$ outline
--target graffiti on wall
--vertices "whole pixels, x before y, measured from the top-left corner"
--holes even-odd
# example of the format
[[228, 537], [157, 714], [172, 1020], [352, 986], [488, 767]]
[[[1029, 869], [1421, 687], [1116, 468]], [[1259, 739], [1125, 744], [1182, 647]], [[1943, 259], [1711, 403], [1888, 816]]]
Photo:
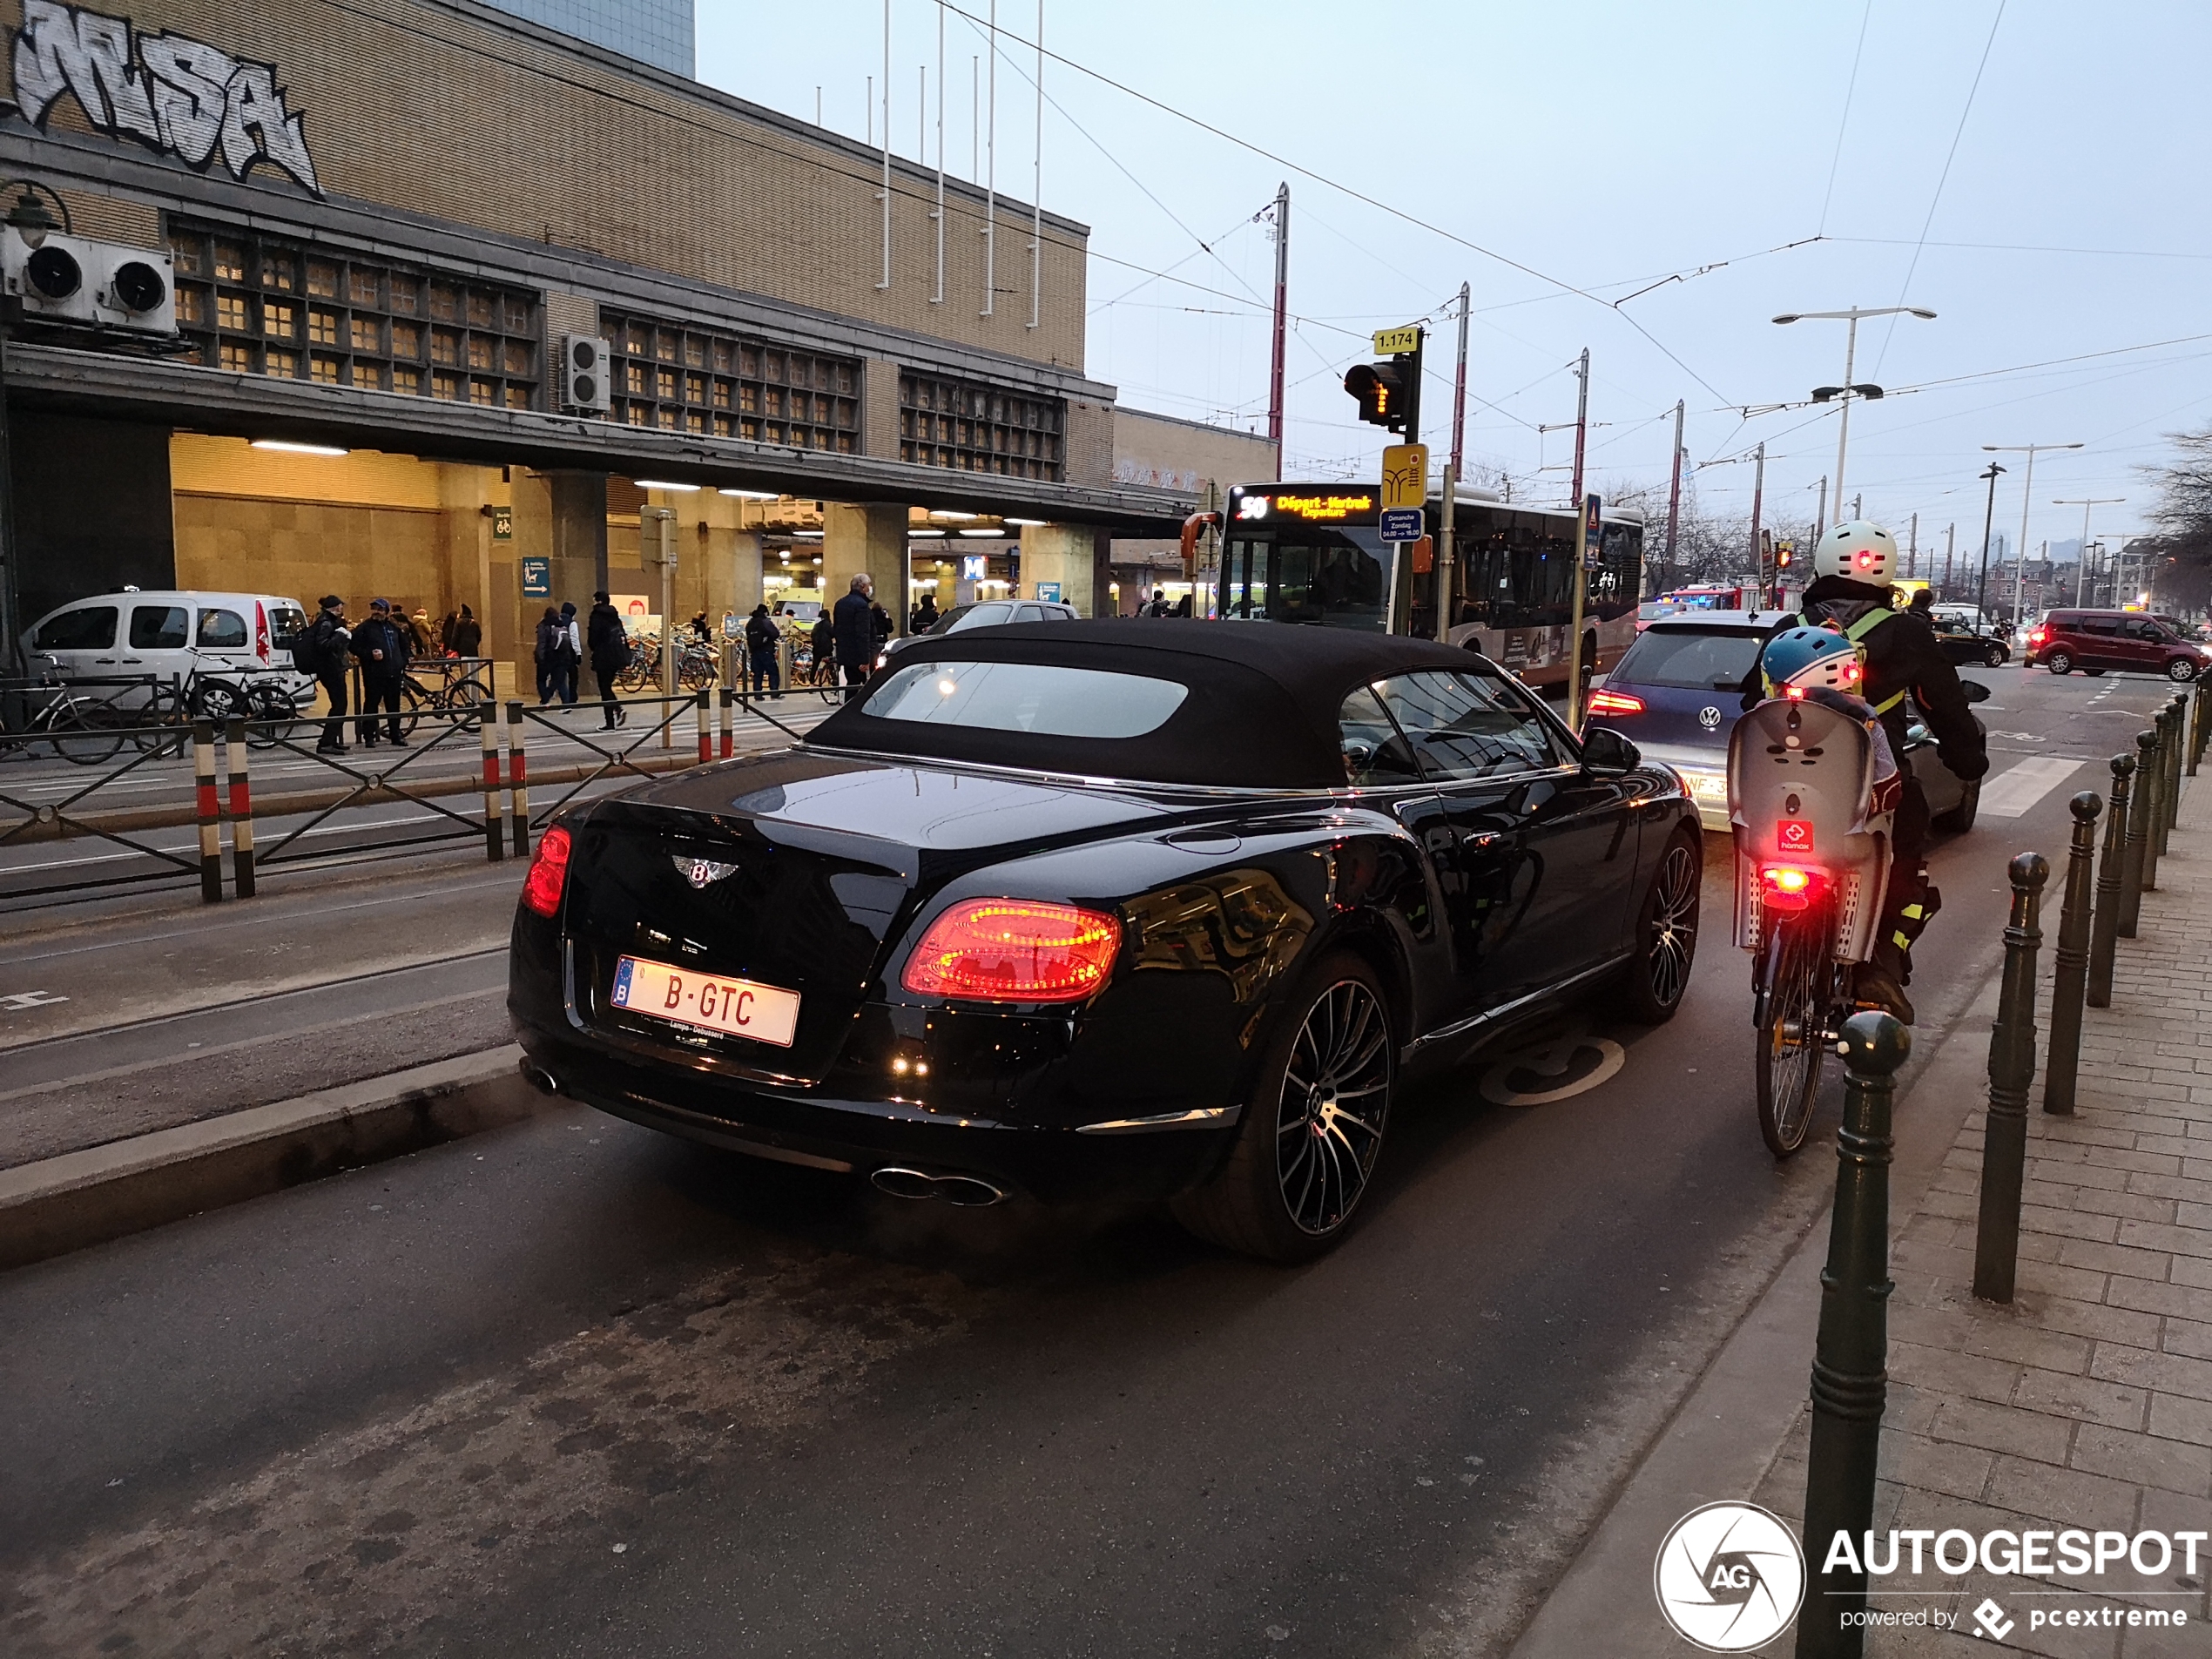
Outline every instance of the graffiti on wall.
[[247, 61], [181, 35], [138, 33], [129, 20], [49, 0], [24, 0], [23, 26], [13, 33], [11, 58], [17, 105], [26, 118], [43, 130], [62, 97], [72, 95], [95, 128], [110, 136], [134, 139], [204, 172], [219, 158], [233, 177], [242, 180], [257, 164], [270, 163], [314, 194], [321, 195], [301, 116], [289, 111], [274, 65]]

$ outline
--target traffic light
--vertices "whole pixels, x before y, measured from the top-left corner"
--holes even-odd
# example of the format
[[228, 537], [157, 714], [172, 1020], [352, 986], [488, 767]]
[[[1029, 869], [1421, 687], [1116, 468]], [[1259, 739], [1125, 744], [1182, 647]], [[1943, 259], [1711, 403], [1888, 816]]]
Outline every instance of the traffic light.
[[1359, 401], [1359, 419], [1400, 434], [1406, 430], [1409, 399], [1405, 374], [1399, 359], [1386, 361], [1353, 366], [1344, 377], [1344, 388]]

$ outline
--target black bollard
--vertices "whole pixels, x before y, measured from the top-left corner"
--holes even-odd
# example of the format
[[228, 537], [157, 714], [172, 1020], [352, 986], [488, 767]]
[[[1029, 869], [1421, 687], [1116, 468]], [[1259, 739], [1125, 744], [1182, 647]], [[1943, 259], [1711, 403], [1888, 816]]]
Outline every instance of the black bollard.
[[2205, 705], [2203, 680], [2200, 678], [2190, 689], [2190, 714], [2188, 745], [2185, 753], [2185, 775], [2194, 777], [2197, 772], [2203, 745], [2203, 726]]
[[2182, 779], [2184, 775], [2183, 753], [2186, 747], [2189, 699], [2188, 693], [2175, 692], [2170, 706], [2170, 735], [2168, 774], [2165, 784], [2165, 813], [2161, 827], [2160, 851], [2161, 857], [2170, 852], [2170, 833], [2177, 824]]
[[[1889, 1168], [1892, 1157], [1892, 1076], [1910, 1053], [1910, 1031], [1887, 1013], [1858, 1013], [1844, 1024], [1839, 1046], [1846, 1065], [1844, 1117], [1837, 1136], [1838, 1167], [1811, 1389], [1812, 1407], [1804, 1532], [1808, 1566], [1825, 1560], [1838, 1532], [1859, 1541], [1872, 1526], [1880, 1427], [1886, 1399], [1886, 1303], [1893, 1287], [1888, 1275]], [[1816, 1571], [1810, 1578], [1795, 1650], [1799, 1659], [1844, 1659], [1863, 1651], [1866, 1575], [1863, 1570]]]
[[2140, 887], [2144, 893], [2155, 891], [2164, 806], [2163, 798], [2167, 754], [2167, 722], [2163, 710], [2155, 714], [2153, 726], [2154, 745], [2147, 759], [2148, 774], [2146, 778], [2144, 839]]
[[2096, 883], [2096, 907], [2092, 930], [2086, 999], [2087, 1006], [2103, 1008], [2110, 1005], [2125, 863], [2125, 842], [2135, 758], [2123, 753], [2111, 758], [2112, 786], [2110, 801]]
[[2144, 886], [2144, 855], [2151, 810], [2152, 772], [2157, 734], [2148, 729], [2136, 733], [2135, 780], [2124, 847], [2121, 900], [2118, 918], [2118, 936], [2132, 939], [2136, 936], [2140, 915], [2141, 895]]
[[2074, 821], [2054, 959], [2055, 969], [2043, 1108], [2046, 1114], [2070, 1115], [2074, 1112], [2087, 981], [2096, 840], [2095, 821], [2104, 804], [2093, 791], [2075, 793], [2069, 804]]
[[2036, 958], [2041, 938], [2038, 922], [2040, 895], [2048, 876], [2048, 863], [2040, 853], [2016, 854], [2007, 867], [2013, 890], [1999, 1011], [1993, 1030], [1988, 1059], [1989, 1087], [1980, 1190], [1973, 1294], [1979, 1298], [2008, 1305], [2013, 1298], [2026, 1145], [2026, 1107], [2034, 1069]]

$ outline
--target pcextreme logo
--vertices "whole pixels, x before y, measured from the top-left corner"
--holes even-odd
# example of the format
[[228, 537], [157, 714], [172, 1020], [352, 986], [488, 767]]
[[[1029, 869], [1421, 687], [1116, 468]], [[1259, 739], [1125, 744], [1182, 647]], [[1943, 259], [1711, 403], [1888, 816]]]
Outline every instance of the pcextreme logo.
[[1755, 1504], [1725, 1501], [1700, 1507], [1676, 1523], [1661, 1544], [1654, 1568], [1654, 1592], [1665, 1620], [1682, 1638], [1709, 1652], [1739, 1653], [1759, 1648], [1782, 1632], [1797, 1615], [1805, 1590], [1806, 1566], [1797, 1539], [1777, 1516]]

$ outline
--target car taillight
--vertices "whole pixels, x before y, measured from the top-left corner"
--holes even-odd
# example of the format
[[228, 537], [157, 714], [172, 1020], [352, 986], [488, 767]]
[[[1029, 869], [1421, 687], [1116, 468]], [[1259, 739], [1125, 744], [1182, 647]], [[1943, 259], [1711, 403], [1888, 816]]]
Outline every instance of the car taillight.
[[1089, 997], [1104, 984], [1118, 950], [1122, 927], [1115, 916], [1063, 904], [1001, 898], [966, 900], [954, 904], [930, 925], [910, 957], [900, 979], [903, 988], [919, 995], [971, 1000], [1028, 1002], [1072, 1002]]
[[571, 835], [566, 828], [556, 825], [545, 831], [539, 842], [522, 890], [522, 904], [536, 914], [550, 918], [556, 915], [562, 900], [571, 847]]
[[2040, 644], [2045, 642], [2047, 636], [2047, 632], [2043, 628], [2039, 627], [2030, 631], [2029, 640], [2032, 644]]
[[1768, 866], [1760, 870], [1764, 907], [1771, 911], [1793, 913], [1805, 910], [1818, 883], [1817, 873], [1797, 867]]
[[255, 646], [257, 656], [262, 663], [266, 664], [271, 660], [271, 640], [266, 610], [262, 603], [257, 600], [255, 606]]
[[1642, 699], [1634, 696], [1602, 688], [1590, 692], [1588, 711], [1592, 713], [1635, 714], [1643, 712], [1646, 705]]

